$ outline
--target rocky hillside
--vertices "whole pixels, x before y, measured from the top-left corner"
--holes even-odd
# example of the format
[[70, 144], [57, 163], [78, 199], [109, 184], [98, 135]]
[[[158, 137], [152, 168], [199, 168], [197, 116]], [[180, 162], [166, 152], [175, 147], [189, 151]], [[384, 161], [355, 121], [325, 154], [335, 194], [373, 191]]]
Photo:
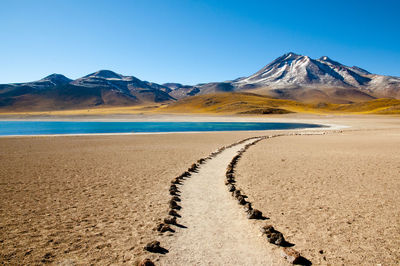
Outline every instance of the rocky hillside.
[[229, 81], [208, 83], [195, 85], [183, 85], [179, 83], [172, 83], [158, 84], [141, 80], [133, 76], [124, 76], [108, 70], [102, 70], [74, 80], [59, 74], [53, 74], [37, 81], [25, 83], [4, 84], [0, 86], [0, 109], [7, 110], [48, 110], [81, 109], [99, 106], [118, 106], [145, 105], [173, 101], [197, 95], [232, 92], [249, 92], [276, 98], [294, 100], [307, 103], [345, 103], [362, 102], [380, 98], [387, 98], [400, 99], [400, 78], [373, 74], [359, 67], [353, 66], [346, 66], [325, 56], [318, 59], [292, 53], [288, 53], [271, 62], [253, 75]]
[[132, 76], [124, 76], [108, 70], [102, 70], [74, 80], [71, 80], [60, 74], [53, 74], [37, 81], [25, 83], [8, 84], [0, 85], [0, 108], [4, 109], [21, 110], [51, 110], [89, 108], [99, 106], [119, 106], [148, 104], [171, 101], [176, 99], [169, 95], [172, 90], [168, 87], [146, 81], [142, 81]]

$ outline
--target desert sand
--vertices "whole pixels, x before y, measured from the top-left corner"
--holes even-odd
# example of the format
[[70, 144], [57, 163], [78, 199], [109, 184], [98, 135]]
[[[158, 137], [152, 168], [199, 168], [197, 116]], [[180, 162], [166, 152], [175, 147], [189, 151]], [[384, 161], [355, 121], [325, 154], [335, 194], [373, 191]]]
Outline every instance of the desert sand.
[[30, 264], [70, 262], [85, 264], [133, 263], [143, 255], [143, 246], [154, 238], [154, 227], [167, 211], [169, 198], [168, 189], [170, 180], [187, 168], [198, 159], [205, 156], [222, 145], [229, 144], [252, 134], [247, 133], [221, 134], [206, 133], [202, 134], [175, 134], [116, 136], [37, 137], [11, 138], [0, 138], [0, 264]]
[[[81, 264], [133, 264], [147, 256], [162, 265], [176, 265], [191, 258], [190, 252], [185, 253], [184, 243], [193, 242], [186, 246], [188, 252], [196, 246], [203, 248], [192, 255], [194, 260], [207, 256], [208, 261], [217, 261], [221, 264], [240, 262], [238, 254], [247, 255], [246, 246], [256, 255], [246, 262], [260, 262], [259, 257], [264, 256], [265, 262], [276, 262], [276, 248], [261, 238], [255, 221], [246, 220], [240, 206], [230, 198], [220, 177], [236, 149], [229, 150], [200, 167], [199, 173], [183, 183], [180, 222], [188, 228], [175, 228], [176, 232], [161, 235], [153, 229], [167, 215], [170, 181], [189, 167], [192, 163], [216, 149], [248, 137], [276, 134], [276, 132], [235, 132], [105, 136], [33, 137], [0, 138], [0, 263], [7, 264], [72, 263]], [[400, 134], [399, 117], [286, 115], [265, 118], [261, 117], [151, 116], [146, 120], [203, 121], [270, 121], [318, 123], [352, 126], [340, 129], [344, 132], [317, 136], [286, 136], [263, 140], [245, 152], [237, 167], [237, 182], [255, 206], [271, 219], [267, 221], [283, 233], [289, 242], [315, 264], [346, 264], [352, 262], [385, 263], [394, 264], [399, 261], [399, 169], [397, 165]], [[219, 211], [221, 207], [228, 220], [222, 219], [216, 230], [220, 230], [223, 225], [234, 219], [226, 228], [227, 234], [205, 232], [199, 217], [205, 221], [217, 218], [208, 215]], [[162, 255], [145, 252], [142, 247], [151, 240], [159, 240], [170, 252]], [[136, 121], [144, 118], [121, 116], [112, 119]], [[220, 261], [221, 254], [233, 254], [230, 260]], [[243, 243], [237, 251], [232, 244], [241, 239]], [[219, 207], [210, 210], [207, 205]], [[98, 120], [109, 120], [106, 116]], [[206, 205], [198, 206], [199, 201]]]
[[[287, 136], [265, 140], [250, 148], [239, 162], [237, 170], [237, 183], [247, 194], [252, 202], [270, 218], [268, 222], [284, 234], [287, 240], [295, 245], [296, 249], [315, 264], [348, 265], [398, 265], [400, 261], [400, 139], [399, 120], [389, 123], [383, 119], [382, 124], [378, 125], [371, 120], [370, 129], [366, 130], [367, 125], [362, 125], [363, 130], [346, 130], [341, 134], [331, 134], [319, 136]], [[390, 129], [381, 129], [383, 123]], [[377, 125], [380, 129], [373, 130]]]

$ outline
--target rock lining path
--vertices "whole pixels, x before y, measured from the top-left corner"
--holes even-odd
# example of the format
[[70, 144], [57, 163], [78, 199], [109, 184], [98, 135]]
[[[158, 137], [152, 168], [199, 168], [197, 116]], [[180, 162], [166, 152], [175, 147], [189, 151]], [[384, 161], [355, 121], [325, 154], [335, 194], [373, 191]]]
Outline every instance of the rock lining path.
[[[166, 255], [161, 257], [159, 263], [163, 265], [287, 265], [273, 252], [270, 244], [261, 237], [255, 221], [247, 219], [245, 212], [228, 191], [224, 183], [226, 168], [236, 153], [247, 144], [258, 140], [253, 139], [226, 149], [200, 166], [197, 173], [193, 173], [180, 188], [182, 209], [178, 212], [181, 216], [177, 222], [187, 228], [178, 228], [175, 234], [166, 238], [163, 242], [163, 246], [170, 251]], [[260, 225], [260, 220], [257, 224]]]

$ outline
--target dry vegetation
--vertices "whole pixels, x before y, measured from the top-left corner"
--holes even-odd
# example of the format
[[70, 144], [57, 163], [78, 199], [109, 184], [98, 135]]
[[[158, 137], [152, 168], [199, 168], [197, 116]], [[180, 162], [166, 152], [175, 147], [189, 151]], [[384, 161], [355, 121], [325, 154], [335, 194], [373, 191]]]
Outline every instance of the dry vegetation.
[[263, 113], [263, 110], [271, 110], [266, 113], [286, 113], [290, 112], [303, 113], [327, 114], [331, 113], [342, 114], [400, 114], [400, 100], [392, 99], [380, 99], [357, 103], [347, 104], [338, 104], [322, 103], [314, 104], [304, 103], [288, 100], [277, 99], [250, 93], [222, 93], [218, 94], [197, 96], [186, 98], [159, 110], [166, 112], [193, 113], [226, 113], [230, 114], [245, 113]]
[[44, 115], [51, 116], [90, 116], [120, 114], [143, 114], [166, 113], [181, 113], [216, 114], [275, 114], [298, 113], [325, 114], [400, 114], [400, 100], [392, 99], [378, 99], [369, 101], [347, 104], [317, 103], [304, 103], [291, 100], [277, 99], [266, 96], [250, 93], [220, 93], [216, 94], [211, 94], [195, 96], [182, 99], [176, 102], [172, 102], [168, 104], [157, 104], [136, 106], [114, 107], [94, 107], [89, 109], [63, 110], [26, 112], [7, 110], [0, 111], [0, 115], [13, 117], [14, 115], [27, 116], [40, 116]]

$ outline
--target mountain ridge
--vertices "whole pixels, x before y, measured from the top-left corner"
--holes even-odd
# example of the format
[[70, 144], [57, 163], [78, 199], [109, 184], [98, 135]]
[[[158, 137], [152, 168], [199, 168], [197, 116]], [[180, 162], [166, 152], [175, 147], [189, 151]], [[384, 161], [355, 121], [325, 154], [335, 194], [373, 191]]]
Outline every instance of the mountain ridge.
[[22, 83], [0, 84], [0, 108], [20, 110], [24, 109], [43, 110], [81, 108], [90, 108], [100, 106], [118, 106], [141, 105], [156, 103], [167, 103], [192, 96], [215, 93], [238, 92], [249, 92], [276, 98], [294, 100], [302, 102], [319, 102], [346, 103], [366, 101], [379, 98], [391, 98], [400, 99], [400, 78], [396, 77], [373, 74], [364, 69], [357, 66], [346, 66], [326, 56], [316, 59], [290, 52], [277, 58], [253, 74], [249, 76], [221, 82], [204, 83], [195, 85], [185, 85], [178, 83], [172, 83], [159, 84], [141, 80], [133, 76], [125, 76], [109, 70], [99, 70], [74, 80], [63, 75], [54, 73], [36, 81]]

